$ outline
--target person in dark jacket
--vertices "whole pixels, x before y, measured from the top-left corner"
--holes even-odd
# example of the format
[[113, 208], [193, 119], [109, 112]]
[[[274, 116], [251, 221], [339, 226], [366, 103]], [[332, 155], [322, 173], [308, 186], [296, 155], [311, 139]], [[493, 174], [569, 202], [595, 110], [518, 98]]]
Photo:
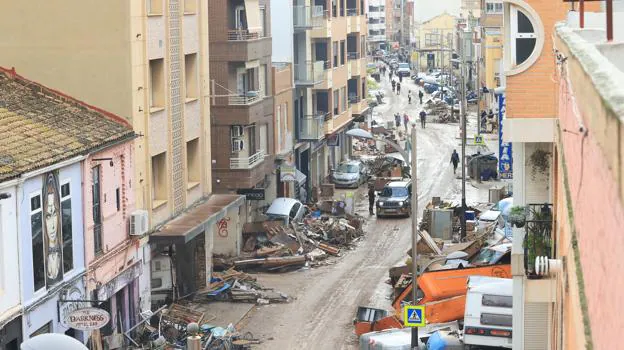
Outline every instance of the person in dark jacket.
[[420, 103], [422, 106], [423, 102], [423, 98], [424, 94], [423, 94], [422, 90], [419, 90], [418, 96], [419, 96]]
[[421, 126], [424, 130], [426, 123], [426, 113], [423, 109], [419, 114], [421, 122]]
[[400, 127], [401, 123], [401, 117], [399, 113], [395, 113], [394, 117], [395, 119], [395, 125], [397, 128]]
[[459, 161], [459, 156], [455, 149], [453, 152], [451, 156], [451, 162], [453, 165], [454, 169], [454, 173], [455, 175], [460, 159]]
[[374, 214], [374, 210], [373, 212], [375, 201], [375, 193], [374, 186], [370, 185], [369, 186], [368, 192], [369, 206], [369, 214], [372, 215]]
[[400, 95], [400, 90], [401, 86], [400, 82], [397, 82], [396, 85], [397, 95]]

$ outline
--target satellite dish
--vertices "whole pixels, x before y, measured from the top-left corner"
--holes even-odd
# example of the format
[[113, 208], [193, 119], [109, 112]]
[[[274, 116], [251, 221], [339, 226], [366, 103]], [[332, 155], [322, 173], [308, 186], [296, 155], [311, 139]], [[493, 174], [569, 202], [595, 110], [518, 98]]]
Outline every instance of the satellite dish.
[[46, 334], [42, 334], [29, 339], [23, 342], [20, 347], [21, 350], [89, 350], [86, 346], [76, 339], [63, 334], [55, 333], [48, 333]]

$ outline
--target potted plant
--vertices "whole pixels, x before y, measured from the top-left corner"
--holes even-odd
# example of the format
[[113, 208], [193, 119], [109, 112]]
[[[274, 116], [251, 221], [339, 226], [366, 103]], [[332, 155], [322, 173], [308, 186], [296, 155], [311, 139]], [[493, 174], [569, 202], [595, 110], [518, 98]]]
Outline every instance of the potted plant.
[[513, 206], [510, 210], [509, 218], [510, 224], [511, 224], [519, 228], [520, 228], [524, 227], [526, 219], [526, 211], [525, 207], [521, 206]]

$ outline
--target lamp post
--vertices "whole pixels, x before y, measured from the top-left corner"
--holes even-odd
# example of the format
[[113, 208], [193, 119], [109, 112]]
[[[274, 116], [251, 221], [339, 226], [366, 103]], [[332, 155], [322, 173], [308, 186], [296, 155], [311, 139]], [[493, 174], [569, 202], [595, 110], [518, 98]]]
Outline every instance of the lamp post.
[[[417, 279], [419, 274], [418, 267], [418, 254], [417, 250], [418, 232], [418, 222], [417, 215], [418, 211], [417, 170], [417, 135], [415, 123], [412, 123], [411, 142], [411, 157], [410, 157], [405, 149], [403, 149], [397, 144], [391, 141], [383, 139], [375, 139], [371, 133], [365, 130], [357, 128], [347, 131], [346, 135], [352, 137], [375, 140], [390, 145], [400, 153], [406, 163], [411, 159], [410, 176], [412, 180], [411, 207], [412, 244], [412, 305], [417, 305], [417, 300], [418, 288]], [[419, 346], [418, 327], [412, 327], [411, 348], [417, 350]]]

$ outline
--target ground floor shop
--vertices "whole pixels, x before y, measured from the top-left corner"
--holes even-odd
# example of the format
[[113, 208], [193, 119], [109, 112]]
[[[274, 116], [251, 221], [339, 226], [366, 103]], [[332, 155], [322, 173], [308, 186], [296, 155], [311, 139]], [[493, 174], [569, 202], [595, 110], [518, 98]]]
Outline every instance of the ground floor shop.
[[20, 345], [22, 341], [22, 317], [19, 315], [13, 317], [6, 320], [4, 324], [0, 325], [0, 350], [18, 350]]
[[63, 333], [84, 342], [87, 340], [87, 335], [83, 332], [70, 328], [66, 321], [67, 317], [72, 312], [83, 307], [89, 306], [83, 301], [89, 299], [85, 292], [84, 279], [82, 274], [52, 290], [49, 290], [45, 296], [35, 301], [29, 305], [25, 306], [22, 321], [22, 332], [24, 340], [28, 339], [41, 334], [50, 333]]

